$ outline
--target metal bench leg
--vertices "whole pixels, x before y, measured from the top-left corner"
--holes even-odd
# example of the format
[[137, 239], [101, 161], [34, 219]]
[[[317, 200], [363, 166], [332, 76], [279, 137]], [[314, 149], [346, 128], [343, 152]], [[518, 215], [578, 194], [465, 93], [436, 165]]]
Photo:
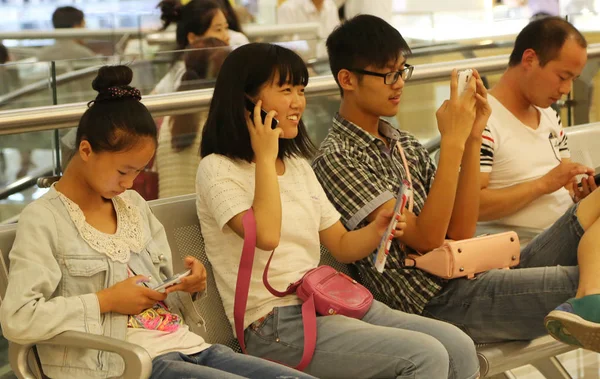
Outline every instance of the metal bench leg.
[[506, 372], [489, 377], [486, 377], [486, 379], [517, 379], [517, 377], [510, 371], [506, 371]]
[[545, 378], [550, 379], [572, 379], [571, 375], [568, 372], [556, 357], [550, 357], [535, 361], [531, 363]]

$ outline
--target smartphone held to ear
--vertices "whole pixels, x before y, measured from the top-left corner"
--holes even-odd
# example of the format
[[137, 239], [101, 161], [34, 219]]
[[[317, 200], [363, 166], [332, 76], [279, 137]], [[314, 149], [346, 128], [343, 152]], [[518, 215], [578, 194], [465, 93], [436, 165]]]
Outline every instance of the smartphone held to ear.
[[464, 92], [467, 87], [470, 80], [473, 75], [473, 70], [471, 69], [465, 69], [467, 70], [460, 71], [458, 74], [458, 86], [457, 91], [459, 96], [460, 95]]
[[[255, 110], [256, 104], [247, 97], [245, 97], [245, 101], [246, 109], [250, 112], [251, 116], [251, 119], [253, 119], [254, 112]], [[267, 112], [261, 108], [260, 113], [261, 119], [264, 125], [267, 116]], [[273, 117], [271, 125], [271, 129], [273, 129], [277, 128], [278, 124], [278, 119], [274, 118]]]

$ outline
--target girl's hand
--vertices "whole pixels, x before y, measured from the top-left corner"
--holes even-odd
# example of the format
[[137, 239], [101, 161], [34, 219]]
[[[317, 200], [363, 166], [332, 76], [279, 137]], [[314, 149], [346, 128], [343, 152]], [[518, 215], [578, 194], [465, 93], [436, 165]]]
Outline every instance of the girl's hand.
[[[376, 218], [372, 223], [376, 229], [379, 238], [381, 238], [385, 232], [392, 218], [393, 214], [393, 209], [385, 209], [377, 214]], [[404, 229], [406, 228], [406, 216], [402, 214], [396, 216], [397, 224], [394, 233], [394, 237], [397, 238], [401, 237], [404, 233]]]
[[138, 275], [120, 282], [108, 288], [102, 290], [97, 293], [101, 313], [114, 312], [127, 315], [135, 315], [140, 313], [146, 309], [153, 307], [159, 301], [166, 300], [167, 294], [158, 292], [147, 287], [143, 283], [148, 282], [148, 278], [142, 275]]
[[254, 118], [250, 118], [250, 113], [248, 113], [246, 121], [250, 136], [252, 148], [254, 152], [256, 161], [263, 160], [271, 162], [276, 160], [278, 156], [279, 140], [283, 135], [283, 130], [280, 128], [271, 129], [271, 125], [274, 117], [278, 115], [276, 111], [269, 111], [265, 120], [264, 125], [260, 117], [262, 100], [259, 100], [256, 104], [252, 117]]
[[202, 292], [206, 287], [207, 274], [204, 265], [194, 257], [188, 256], [185, 259], [185, 264], [187, 268], [191, 269], [191, 274], [181, 279], [180, 283], [166, 288], [166, 294], [177, 291], [184, 291], [190, 293]]

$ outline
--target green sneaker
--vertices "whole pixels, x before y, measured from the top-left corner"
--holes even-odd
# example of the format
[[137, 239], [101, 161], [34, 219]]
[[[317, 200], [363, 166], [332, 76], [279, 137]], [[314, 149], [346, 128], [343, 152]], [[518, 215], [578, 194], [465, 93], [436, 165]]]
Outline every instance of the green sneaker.
[[590, 295], [578, 299], [573, 298], [562, 304], [552, 311], [546, 316], [544, 321], [546, 329], [552, 337], [567, 344], [598, 352], [600, 352], [600, 294]]

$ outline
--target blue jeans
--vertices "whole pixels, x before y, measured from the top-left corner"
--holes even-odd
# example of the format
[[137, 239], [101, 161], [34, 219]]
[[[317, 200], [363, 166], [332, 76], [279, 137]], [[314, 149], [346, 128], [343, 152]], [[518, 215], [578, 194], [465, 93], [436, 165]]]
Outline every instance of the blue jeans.
[[[446, 378], [465, 379], [476, 378], [479, 373], [479, 366], [473, 342], [468, 336], [450, 324], [394, 310], [379, 302], [375, 301], [362, 320], [337, 315], [317, 317], [317, 346], [312, 360], [305, 371], [315, 376], [325, 379], [396, 378], [435, 379]], [[299, 363], [303, 351], [304, 335], [300, 305], [275, 308], [261, 324], [248, 327], [245, 332], [246, 349], [250, 354], [292, 365]]]
[[313, 377], [290, 368], [271, 362], [247, 355], [236, 353], [228, 347], [221, 345], [214, 345], [199, 353], [190, 356], [176, 352], [168, 353], [154, 358], [150, 379], [239, 379], [243, 378], [266, 379], [309, 379]]
[[530, 242], [521, 252], [521, 262], [518, 268], [509, 270], [493, 270], [480, 275], [475, 280], [457, 279], [449, 281], [442, 291], [427, 304], [424, 315], [455, 324], [466, 332], [478, 343], [487, 343], [511, 340], [530, 340], [547, 334], [543, 322], [544, 317], [557, 306], [576, 294], [579, 278], [577, 255], [578, 245], [584, 231], [576, 215], [577, 204], [569, 209], [557, 222]]

